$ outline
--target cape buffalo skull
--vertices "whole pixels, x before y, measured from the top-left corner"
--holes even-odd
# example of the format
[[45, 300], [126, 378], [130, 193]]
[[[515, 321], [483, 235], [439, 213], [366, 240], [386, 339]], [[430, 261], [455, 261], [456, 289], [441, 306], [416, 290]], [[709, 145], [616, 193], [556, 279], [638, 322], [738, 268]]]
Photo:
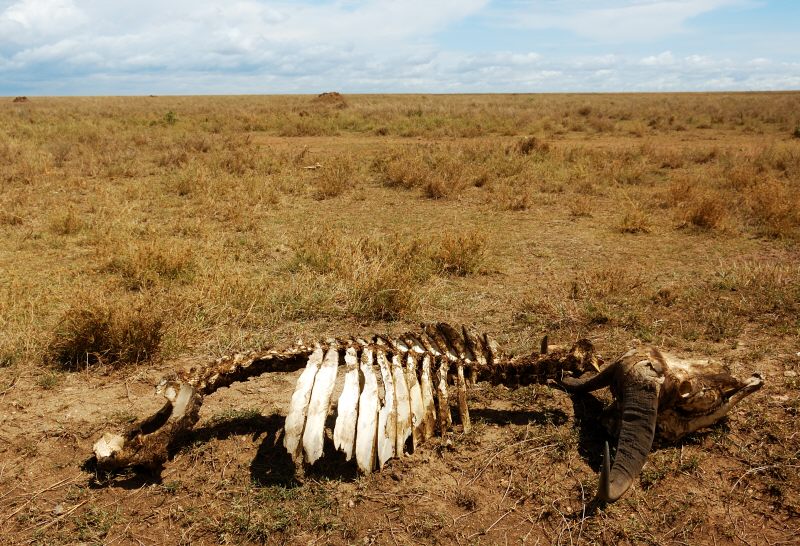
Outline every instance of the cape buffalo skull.
[[745, 381], [736, 380], [722, 364], [704, 360], [684, 360], [652, 347], [642, 347], [628, 352], [590, 377], [562, 378], [562, 384], [569, 392], [584, 393], [610, 386], [619, 414], [619, 436], [615, 460], [611, 466], [608, 443], [606, 442], [597, 496], [601, 501], [612, 502], [620, 498], [630, 487], [641, 471], [652, 445], [656, 433], [667, 440], [674, 441], [697, 430], [711, 425], [723, 417], [745, 397], [759, 389], [763, 383], [761, 376], [755, 373]]

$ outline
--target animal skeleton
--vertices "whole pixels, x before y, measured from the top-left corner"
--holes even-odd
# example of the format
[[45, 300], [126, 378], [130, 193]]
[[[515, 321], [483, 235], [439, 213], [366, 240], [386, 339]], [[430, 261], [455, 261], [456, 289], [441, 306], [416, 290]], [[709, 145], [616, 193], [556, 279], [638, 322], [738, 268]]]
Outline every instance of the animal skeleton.
[[[607, 445], [598, 497], [611, 502], [623, 494], [640, 471], [652, 442], [657, 416], [660, 433], [674, 439], [717, 421], [745, 396], [762, 386], [757, 376], [745, 383], [738, 382], [719, 366], [699, 361], [682, 361], [653, 349], [647, 358], [636, 360], [638, 352], [629, 353], [601, 370], [602, 360], [588, 340], [580, 340], [569, 349], [548, 347], [546, 336], [539, 351], [526, 356], [506, 357], [491, 338], [464, 327], [456, 328], [444, 323], [423, 325], [422, 330], [397, 336], [375, 336], [368, 341], [360, 338], [328, 340], [310, 347], [299, 343], [288, 350], [236, 355], [218, 360], [210, 366], [188, 369], [162, 379], [157, 388], [168, 400], [158, 412], [118, 434], [106, 433], [93, 445], [98, 467], [105, 470], [134, 466], [157, 468], [167, 459], [169, 448], [199, 420], [199, 410], [204, 397], [225, 386], [268, 372], [302, 370], [287, 412], [283, 444], [296, 463], [313, 464], [324, 454], [325, 426], [339, 366], [344, 367], [344, 380], [332, 435], [334, 448], [343, 452], [347, 460], [355, 459], [358, 467], [364, 474], [383, 467], [388, 460], [413, 451], [436, 431], [444, 436], [452, 425], [449, 388], [454, 384], [459, 417], [464, 431], [471, 430], [466, 386], [480, 380], [512, 387], [557, 380], [569, 391], [586, 392], [611, 384], [623, 417], [617, 459], [610, 471]], [[578, 380], [565, 374], [580, 375], [591, 370], [599, 372]], [[634, 427], [627, 419], [632, 416], [638, 418]], [[660, 405], [652, 407], [653, 392]]]

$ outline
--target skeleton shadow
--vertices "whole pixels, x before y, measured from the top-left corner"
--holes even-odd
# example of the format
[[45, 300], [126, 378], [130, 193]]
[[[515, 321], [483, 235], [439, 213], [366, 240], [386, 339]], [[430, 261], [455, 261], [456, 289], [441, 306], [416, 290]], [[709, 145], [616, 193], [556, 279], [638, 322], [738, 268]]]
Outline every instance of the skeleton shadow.
[[[268, 416], [260, 415], [239, 416], [227, 419], [216, 420], [195, 429], [174, 439], [169, 445], [167, 461], [171, 461], [181, 451], [190, 451], [209, 442], [214, 439], [223, 440], [233, 436], [250, 435], [253, 441], [264, 435], [255, 456], [250, 465], [251, 480], [260, 485], [281, 485], [287, 487], [300, 485], [292, 459], [280, 443], [285, 417], [277, 413]], [[155, 469], [136, 467], [107, 472], [99, 471], [96, 466], [96, 460], [93, 455], [83, 463], [82, 469], [93, 474], [89, 481], [89, 487], [94, 488], [116, 487], [126, 489], [137, 489], [143, 486], [162, 483], [161, 468]]]
[[[344, 481], [354, 481], [358, 476], [356, 465], [351, 461], [346, 461], [344, 454], [334, 448], [332, 440], [326, 435], [324, 439], [323, 456], [312, 465], [305, 464], [300, 467], [296, 466], [290, 455], [283, 446], [283, 429], [285, 421], [285, 416], [278, 414], [272, 414], [277, 423], [270, 430], [259, 446], [257, 453], [250, 466], [251, 480], [256, 484], [262, 486], [279, 485], [285, 487], [296, 487], [301, 485], [304, 477]], [[329, 415], [325, 425], [326, 429], [333, 430], [335, 423], [335, 415]]]
[[578, 432], [578, 452], [581, 457], [595, 472], [599, 472], [602, 464], [602, 457], [605, 441], [614, 442], [601, 423], [601, 417], [606, 404], [591, 394], [585, 394], [574, 394], [570, 396], [573, 405], [574, 425]]
[[540, 424], [553, 424], [559, 427], [568, 421], [568, 416], [562, 411], [558, 409], [528, 410], [505, 410], [486, 408], [470, 408], [470, 414], [473, 419], [479, 420], [488, 423], [500, 425], [525, 425], [529, 423]]

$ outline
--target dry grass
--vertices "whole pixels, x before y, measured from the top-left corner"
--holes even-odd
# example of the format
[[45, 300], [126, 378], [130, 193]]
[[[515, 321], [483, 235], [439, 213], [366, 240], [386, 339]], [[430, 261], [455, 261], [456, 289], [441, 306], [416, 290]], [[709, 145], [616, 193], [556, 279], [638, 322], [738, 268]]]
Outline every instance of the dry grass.
[[92, 297], [82, 297], [71, 306], [58, 321], [45, 353], [47, 362], [64, 369], [75, 370], [96, 366], [121, 367], [151, 360], [158, 355], [162, 338], [163, 320], [148, 303], [142, 302], [133, 305], [131, 301], [108, 302]]
[[651, 222], [650, 215], [639, 205], [635, 203], [628, 203], [618, 220], [616, 225], [616, 229], [623, 233], [628, 233], [632, 234], [643, 233], [645, 234], [651, 232]]
[[[365, 96], [53, 98], [0, 102], [0, 414], [6, 416], [0, 451], [0, 500], [7, 543], [353, 543], [673, 543], [790, 541], [796, 537], [798, 440], [796, 429], [800, 284], [800, 139], [791, 136], [800, 123], [800, 94], [737, 94], [669, 95]], [[740, 377], [757, 370], [765, 374], [767, 388], [747, 400], [723, 425], [673, 446], [657, 446], [642, 478], [622, 501], [584, 519], [583, 510], [594, 490], [602, 440], [595, 406], [544, 387], [515, 392], [481, 385], [473, 391], [475, 431], [426, 448], [375, 475], [351, 481], [326, 467], [295, 482], [277, 437], [294, 379], [279, 374], [221, 392], [206, 403], [212, 412], [259, 405], [265, 412], [202, 422], [191, 443], [166, 466], [164, 483], [127, 492], [117, 487], [88, 487], [90, 477], [78, 468], [99, 430], [110, 422], [126, 423], [152, 395], [152, 382], [186, 358], [203, 360], [244, 349], [347, 334], [402, 330], [429, 319], [471, 323], [493, 334], [512, 352], [529, 352], [548, 331], [556, 344], [587, 335], [611, 359], [639, 338], [684, 354], [720, 358]], [[120, 368], [111, 375], [71, 372], [88, 367], [93, 371]]]

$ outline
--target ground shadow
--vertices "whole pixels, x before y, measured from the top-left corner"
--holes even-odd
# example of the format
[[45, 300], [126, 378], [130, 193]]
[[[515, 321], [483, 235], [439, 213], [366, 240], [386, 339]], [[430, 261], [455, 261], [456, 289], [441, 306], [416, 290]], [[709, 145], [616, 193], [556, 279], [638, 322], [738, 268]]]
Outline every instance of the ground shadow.
[[578, 430], [578, 452], [581, 457], [595, 472], [599, 472], [602, 462], [602, 455], [605, 442], [614, 443], [602, 425], [600, 420], [604, 407], [604, 403], [591, 394], [575, 394], [571, 396], [574, 418], [574, 425]]
[[[251, 475], [255, 482], [266, 485], [279, 485], [289, 486], [299, 484], [295, 476], [295, 465], [282, 445], [277, 445], [277, 440], [283, 428], [285, 419], [283, 415], [276, 413], [268, 416], [260, 415], [238, 416], [226, 419], [214, 420], [175, 439], [168, 448], [168, 461], [173, 459], [180, 451], [202, 445], [214, 439], [223, 440], [235, 435], [251, 435], [254, 441], [264, 435], [256, 456], [251, 465]], [[127, 489], [136, 489], [146, 485], [161, 483], [161, 470], [142, 467], [126, 468], [108, 472], [97, 470], [96, 459], [93, 455], [82, 464], [82, 469], [93, 474], [89, 481], [89, 486], [93, 488], [116, 487]]]
[[524, 425], [531, 423], [542, 425], [547, 424], [552, 424], [558, 426], [565, 424], [568, 420], [568, 416], [564, 412], [559, 409], [527, 410], [505, 410], [485, 408], [470, 408], [470, 414], [472, 419], [499, 425], [507, 425], [511, 424], [520, 425]]

